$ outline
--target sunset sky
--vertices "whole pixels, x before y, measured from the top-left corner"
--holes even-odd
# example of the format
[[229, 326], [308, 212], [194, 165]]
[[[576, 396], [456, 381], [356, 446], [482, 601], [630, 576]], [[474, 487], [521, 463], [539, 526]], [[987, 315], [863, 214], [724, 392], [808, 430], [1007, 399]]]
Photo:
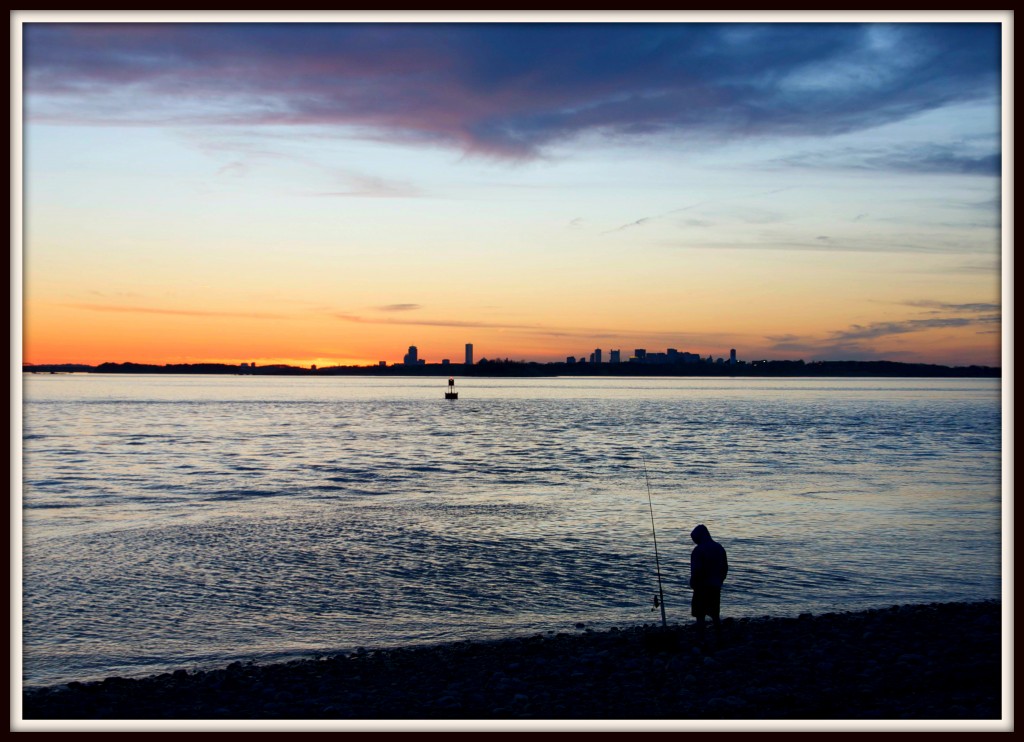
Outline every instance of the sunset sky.
[[[410, 22], [354, 22], [386, 16], [250, 16], [270, 23], [67, 23], [58, 15], [22, 12], [23, 196], [23, 361], [35, 363], [242, 362], [336, 365], [400, 361], [410, 344], [429, 362], [461, 361], [465, 343], [474, 343], [476, 357], [548, 361], [613, 349], [681, 350], [719, 357], [736, 348], [739, 359], [869, 360], [1000, 365], [1003, 51], [1008, 38], [999, 14], [966, 16], [986, 23], [717, 23], [683, 13], [654, 15], [659, 22], [548, 23]], [[350, 22], [281, 23], [311, 17]], [[102, 12], [70, 17], [105, 22]], [[584, 20], [627, 19], [594, 14]]]

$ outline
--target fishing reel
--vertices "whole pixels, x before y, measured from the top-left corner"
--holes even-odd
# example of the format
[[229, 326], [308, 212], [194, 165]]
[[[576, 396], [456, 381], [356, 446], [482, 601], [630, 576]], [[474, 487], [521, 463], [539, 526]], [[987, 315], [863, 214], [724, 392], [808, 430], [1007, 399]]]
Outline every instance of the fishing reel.
[[653, 596], [653, 607], [651, 608], [651, 612], [653, 612], [659, 608], [661, 604], [658, 595]]

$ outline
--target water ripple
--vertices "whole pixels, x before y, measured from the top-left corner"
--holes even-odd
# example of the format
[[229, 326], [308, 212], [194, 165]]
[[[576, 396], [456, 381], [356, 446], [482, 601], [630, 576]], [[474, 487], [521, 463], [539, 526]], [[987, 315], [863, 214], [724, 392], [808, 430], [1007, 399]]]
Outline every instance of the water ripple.
[[338, 379], [336, 383], [280, 378], [30, 378], [24, 415], [23, 671], [27, 682], [44, 683], [301, 653], [571, 628], [580, 619], [595, 627], [651, 621], [651, 600], [657, 588], [651, 528], [654, 511], [668, 618], [688, 621], [689, 529], [704, 521], [729, 549], [731, 569], [723, 599], [728, 615], [782, 615], [935, 600], [987, 599], [998, 595], [1000, 577], [1000, 415], [998, 382], [971, 380], [767, 380], [729, 384], [719, 380], [468, 380], [458, 405], [444, 404], [430, 380]]

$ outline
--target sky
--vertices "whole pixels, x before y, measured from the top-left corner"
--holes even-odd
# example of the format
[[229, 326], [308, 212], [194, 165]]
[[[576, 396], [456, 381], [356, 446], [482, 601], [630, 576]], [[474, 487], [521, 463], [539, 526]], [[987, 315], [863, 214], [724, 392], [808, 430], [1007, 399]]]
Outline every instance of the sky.
[[173, 22], [130, 22], [152, 18], [21, 13], [23, 360], [30, 363], [282, 363], [326, 366], [399, 362], [412, 344], [428, 362], [462, 362], [466, 342], [481, 357], [553, 362], [602, 350], [680, 351], [741, 359], [878, 360], [1001, 366], [1004, 29], [997, 14], [976, 14], [967, 22], [902, 22], [877, 13], [858, 22], [793, 22], [785, 13], [744, 24], [679, 13], [651, 22], [562, 13], [563, 22], [482, 22], [478, 19], [378, 22], [382, 16], [334, 15], [331, 22], [283, 22], [280, 16], [175, 17]]

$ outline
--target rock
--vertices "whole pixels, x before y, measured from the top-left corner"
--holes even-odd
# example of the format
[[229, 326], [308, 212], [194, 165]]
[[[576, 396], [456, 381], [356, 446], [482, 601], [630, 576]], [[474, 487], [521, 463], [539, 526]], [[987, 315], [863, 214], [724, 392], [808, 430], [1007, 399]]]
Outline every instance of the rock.
[[[491, 642], [462, 642], [442, 646], [356, 653], [266, 666], [232, 663], [222, 670], [190, 673], [184, 670], [138, 680], [109, 678], [101, 682], [24, 690], [23, 712], [26, 719], [295, 718], [354, 719], [436, 718], [642, 719], [747, 718], [800, 719], [816, 713], [840, 719], [1000, 719], [1001, 707], [1000, 604], [990, 602], [907, 607], [870, 613], [821, 615], [810, 624], [791, 619], [753, 619], [743, 623], [742, 643], [703, 652], [692, 624], [671, 630], [678, 651], [654, 651], [647, 639], [665, 633], [658, 625]], [[870, 648], [860, 640], [871, 633]], [[913, 670], [913, 682], [906, 682], [907, 670]]]

